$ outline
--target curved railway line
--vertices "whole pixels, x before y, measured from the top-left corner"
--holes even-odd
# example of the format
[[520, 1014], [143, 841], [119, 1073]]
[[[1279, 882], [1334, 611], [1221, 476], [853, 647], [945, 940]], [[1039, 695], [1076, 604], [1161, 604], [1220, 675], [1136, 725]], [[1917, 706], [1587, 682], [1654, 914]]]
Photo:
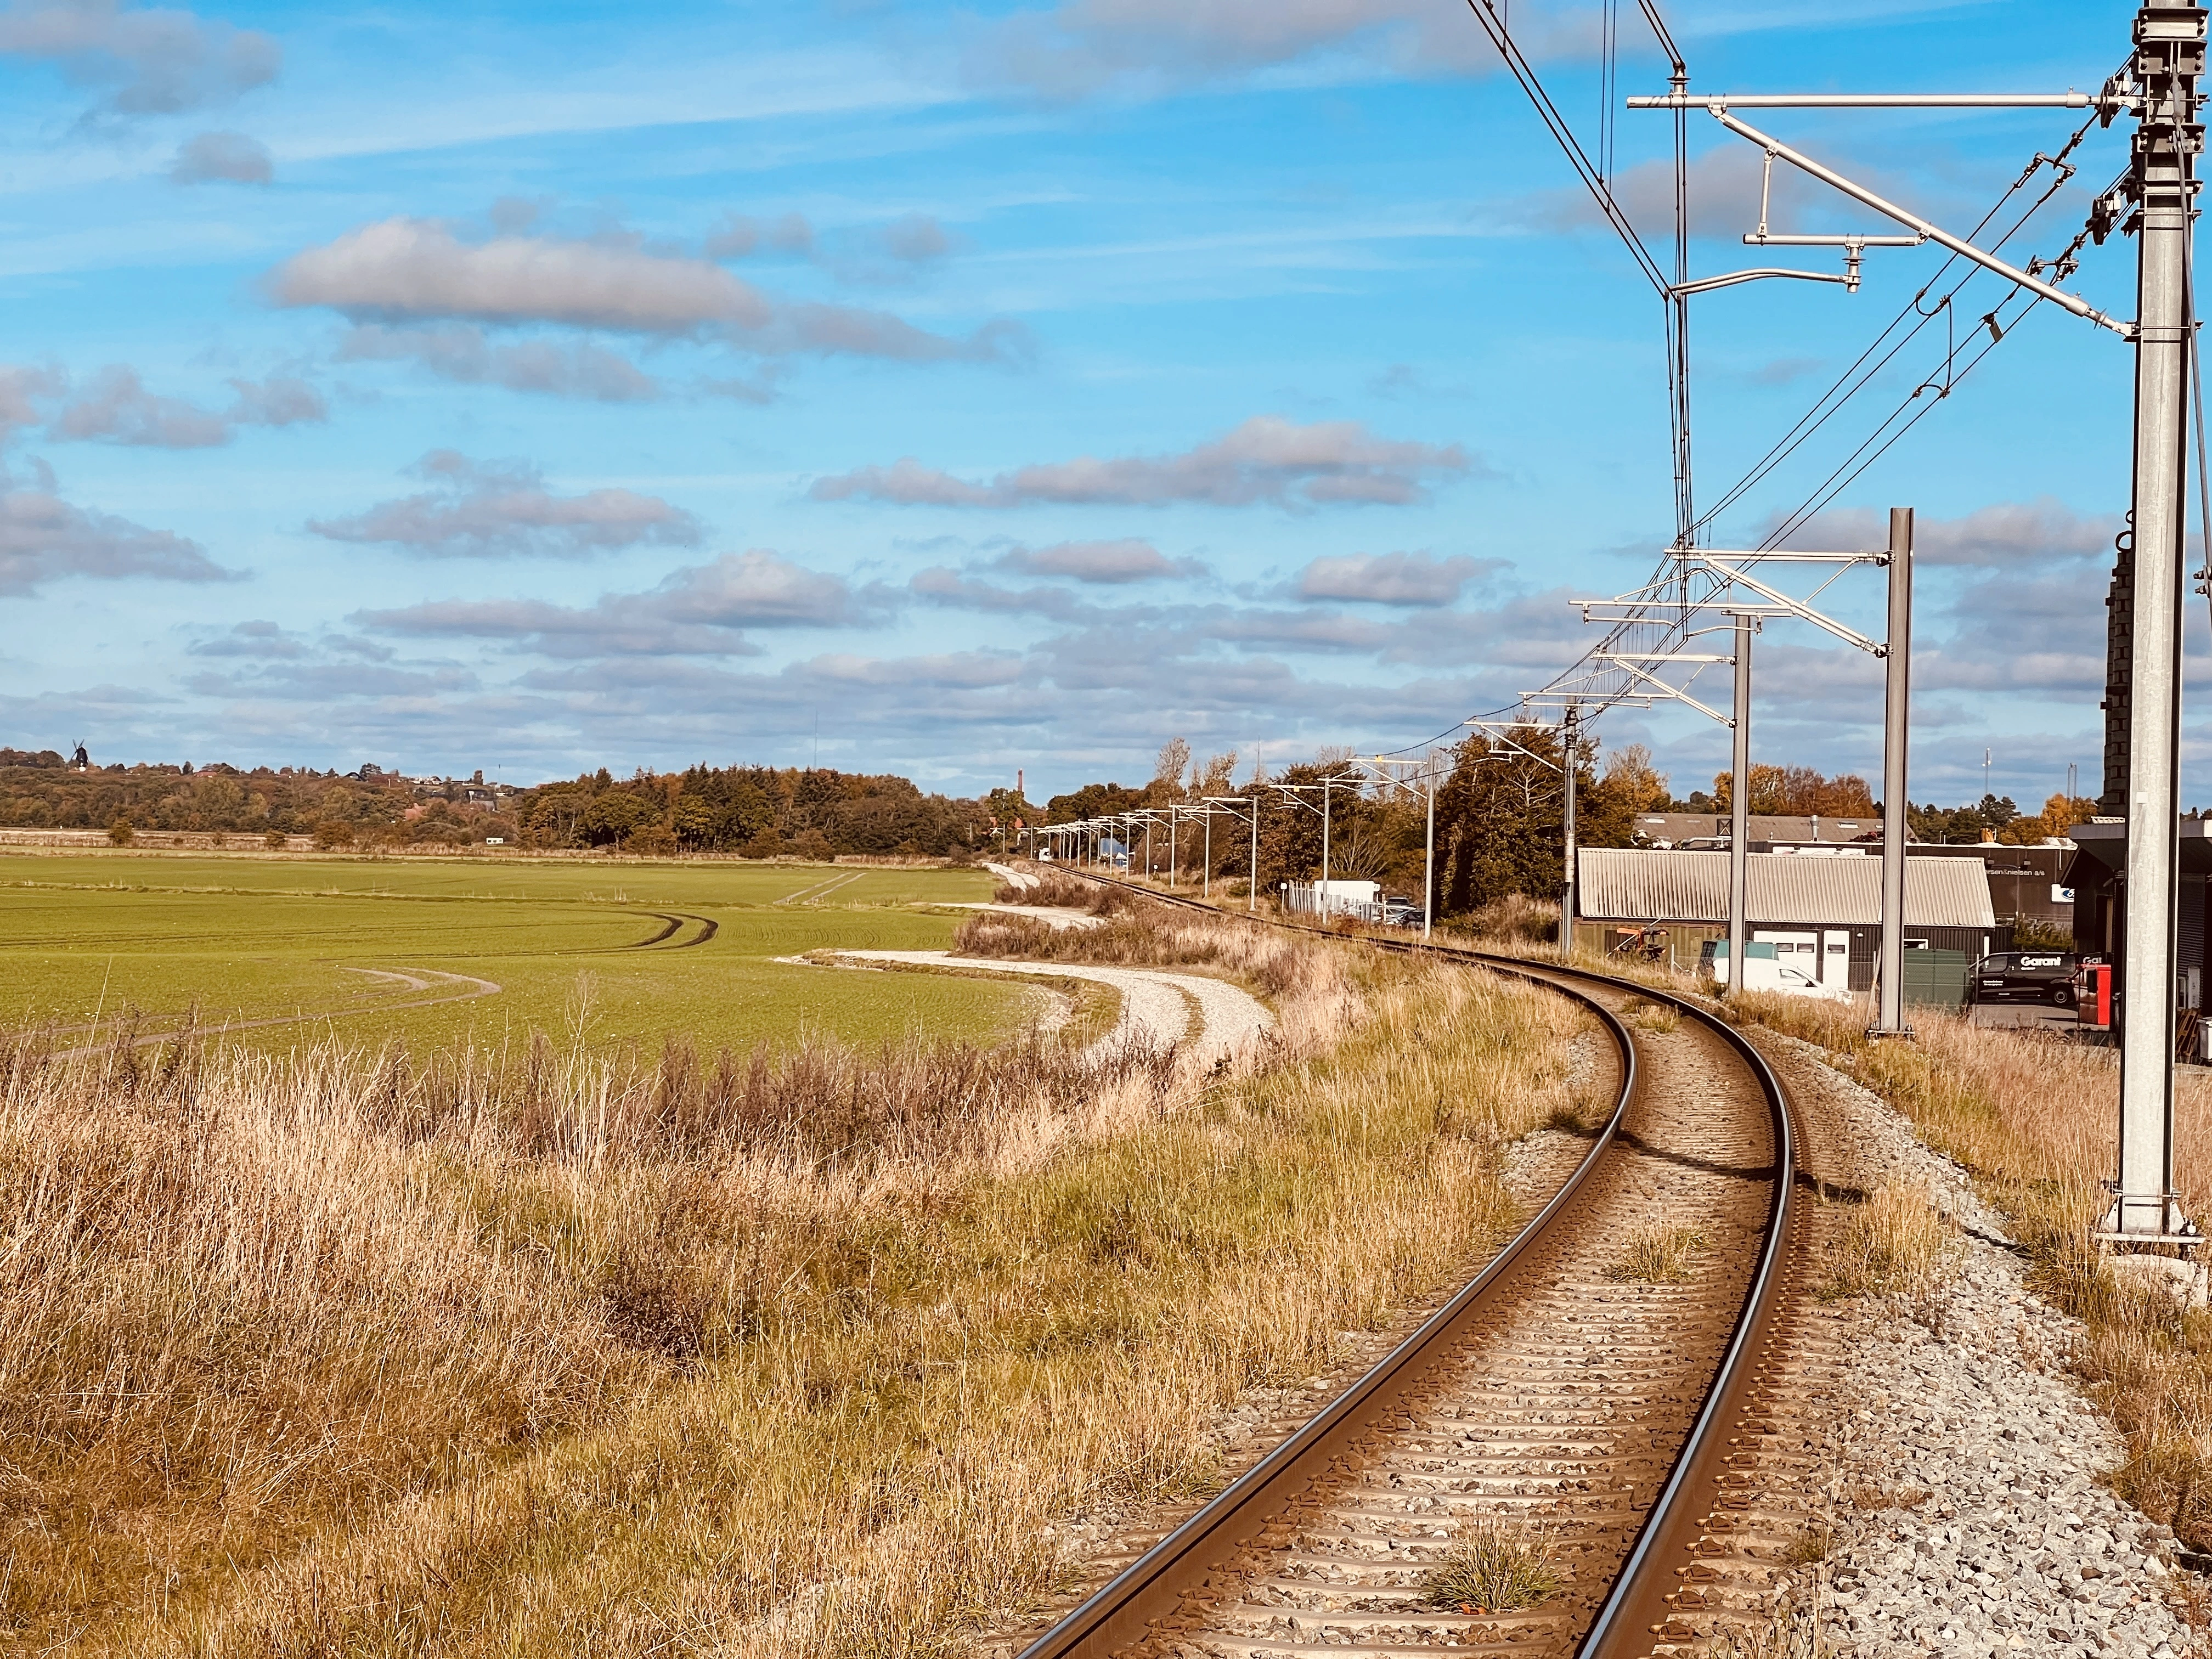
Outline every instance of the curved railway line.
[[[1436, 956], [1549, 987], [1587, 1008], [1613, 1042], [1616, 1085], [1612, 1113], [1565, 1182], [1479, 1274], [1393, 1352], [1165, 1538], [1129, 1540], [1114, 1577], [1026, 1647], [1020, 1659], [1103, 1659], [1110, 1653], [1210, 1659], [1299, 1659], [1309, 1654], [1705, 1655], [1715, 1639], [1767, 1628], [1780, 1575], [1818, 1547], [1820, 1481], [1833, 1460], [1837, 1389], [1848, 1358], [1838, 1315], [1806, 1292], [1829, 1209], [1840, 1147], [1805, 1133], [1788, 1091], [1758, 1049], [1727, 1023], [1686, 998], [1599, 974], [1452, 946], [1368, 939], [1375, 948]], [[1539, 1534], [1565, 1582], [1559, 1595], [1517, 1612], [1432, 1603], [1429, 1577], [1471, 1522]], [[1674, 1229], [1697, 1236], [1679, 1276], [1636, 1277], [1626, 1263]], [[1235, 913], [1129, 883], [1112, 882], [1151, 898], [1237, 919]]]

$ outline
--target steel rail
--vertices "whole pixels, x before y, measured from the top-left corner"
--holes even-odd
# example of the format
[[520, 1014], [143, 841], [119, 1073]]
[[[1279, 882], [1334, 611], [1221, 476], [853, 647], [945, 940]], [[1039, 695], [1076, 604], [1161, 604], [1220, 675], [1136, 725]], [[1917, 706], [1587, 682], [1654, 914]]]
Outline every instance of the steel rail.
[[1338, 933], [1311, 924], [1248, 916], [1119, 878], [1083, 872], [1085, 878], [1184, 908], [1367, 945], [1394, 952], [1461, 961], [1561, 991], [1595, 1012], [1621, 1050], [1625, 1079], [1607, 1127], [1560, 1191], [1455, 1298], [1280, 1447], [1025, 1649], [1018, 1659], [1098, 1659], [1137, 1642], [1284, 1508], [1329, 1471], [1322, 1452], [1349, 1439], [1362, 1407], [1443, 1352], [1449, 1334], [1563, 1210], [1616, 1141], [1636, 1081], [1634, 1042], [1622, 1022], [1593, 997], [1561, 981], [1577, 980], [1668, 1004], [1718, 1036], [1749, 1068], [1771, 1113], [1775, 1142], [1773, 1198], [1759, 1261], [1711, 1389], [1607, 1595], [1576, 1650], [1579, 1659], [1620, 1659], [1649, 1651], [1671, 1617], [1672, 1563], [1698, 1540], [1704, 1521], [1692, 1496], [1719, 1483], [1732, 1456], [1726, 1427], [1747, 1405], [1759, 1352], [1781, 1304], [1782, 1252], [1792, 1225], [1796, 1148], [1789, 1095], [1761, 1053], [1735, 1027], [1683, 996], [1590, 969], [1544, 963], [1465, 946]]

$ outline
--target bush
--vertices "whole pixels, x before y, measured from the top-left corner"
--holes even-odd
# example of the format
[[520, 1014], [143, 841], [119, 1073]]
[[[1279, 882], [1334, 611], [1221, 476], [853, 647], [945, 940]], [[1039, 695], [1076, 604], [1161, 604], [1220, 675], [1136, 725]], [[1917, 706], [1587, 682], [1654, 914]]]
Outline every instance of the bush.
[[314, 824], [313, 834], [314, 844], [318, 848], [327, 849], [351, 847], [355, 839], [355, 830], [351, 824], [340, 820], [325, 819]]
[[1559, 911], [1557, 904], [1546, 904], [1519, 894], [1509, 894], [1466, 915], [1464, 920], [1481, 934], [1510, 942], [1547, 943], [1557, 941], [1559, 934]]
[[128, 817], [118, 817], [111, 823], [107, 832], [111, 842], [118, 846], [127, 846], [131, 844], [135, 838], [135, 826]]
[[263, 846], [270, 850], [284, 850], [289, 845], [289, 836], [281, 830], [272, 828], [267, 830], [263, 836]]

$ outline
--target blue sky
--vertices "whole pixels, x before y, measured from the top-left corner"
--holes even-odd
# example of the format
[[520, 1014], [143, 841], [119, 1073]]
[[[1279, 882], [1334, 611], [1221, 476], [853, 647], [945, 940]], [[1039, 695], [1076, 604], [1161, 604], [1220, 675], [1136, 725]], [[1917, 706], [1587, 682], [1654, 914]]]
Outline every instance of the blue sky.
[[[1028, 771], [1033, 796], [1095, 776], [1142, 777], [1165, 738], [1283, 761], [1331, 743], [1395, 749], [1541, 684], [1589, 642], [1566, 599], [1638, 585], [1672, 527], [1659, 308], [1457, 0], [1085, 0], [964, 8], [848, 1], [828, 5], [310, 9], [19, 3], [0, 12], [0, 301], [9, 327], [0, 382], [0, 743], [90, 746], [96, 758], [386, 766], [535, 779], [587, 767], [820, 761], [969, 793]], [[1806, 532], [1807, 544], [1875, 536], [1888, 504], [1915, 505], [1923, 524], [1914, 796], [1978, 794], [1987, 747], [1996, 787], [2038, 804], [2075, 761], [2096, 788], [2105, 572], [2128, 484], [2129, 348], [2045, 306]], [[2130, 7], [2115, 3], [1678, 3], [1666, 8], [1700, 89], [2091, 90], [2126, 57]], [[1863, 289], [1768, 282], [1693, 302], [1698, 493], [1715, 500], [1936, 271], [1924, 249], [1871, 252]], [[1767, 129], [1962, 232], [2081, 119], [2043, 112], [1771, 112]], [[1875, 666], [1781, 627], [1759, 646], [1758, 758], [1874, 773], [1880, 757]], [[1804, 499], [1942, 356], [1942, 323], [1716, 527], [1722, 542], [1756, 536]], [[1693, 116], [1694, 273], [1774, 261], [1735, 243], [1757, 216], [1756, 151]], [[1511, 16], [1571, 120], [1596, 135], [1595, 10], [1515, 3]], [[1685, 792], [1725, 763], [1723, 734], [1691, 716], [1614, 710], [1605, 738], [1648, 742]], [[2121, 127], [2085, 139], [2078, 172], [2009, 246], [2053, 254], [2126, 155]], [[1666, 117], [1619, 118], [1620, 191], [1656, 241], [1664, 231]], [[1783, 228], [1876, 228], [1860, 210], [1791, 182], [1776, 195]], [[2081, 291], [2131, 315], [2133, 241], [2087, 252]], [[1664, 68], [1626, 7], [1621, 89], [1662, 90]], [[1961, 338], [2002, 295], [1983, 277], [1953, 307]], [[1839, 589], [1842, 609], [1878, 630], [1878, 576]]]

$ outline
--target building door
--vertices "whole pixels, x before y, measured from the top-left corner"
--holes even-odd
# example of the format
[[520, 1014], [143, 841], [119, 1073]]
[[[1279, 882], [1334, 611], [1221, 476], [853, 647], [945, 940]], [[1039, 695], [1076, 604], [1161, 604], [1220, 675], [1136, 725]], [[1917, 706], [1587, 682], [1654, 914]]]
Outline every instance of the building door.
[[1848, 929], [1824, 930], [1820, 977], [1823, 984], [1837, 989], [1849, 989], [1850, 933]]

